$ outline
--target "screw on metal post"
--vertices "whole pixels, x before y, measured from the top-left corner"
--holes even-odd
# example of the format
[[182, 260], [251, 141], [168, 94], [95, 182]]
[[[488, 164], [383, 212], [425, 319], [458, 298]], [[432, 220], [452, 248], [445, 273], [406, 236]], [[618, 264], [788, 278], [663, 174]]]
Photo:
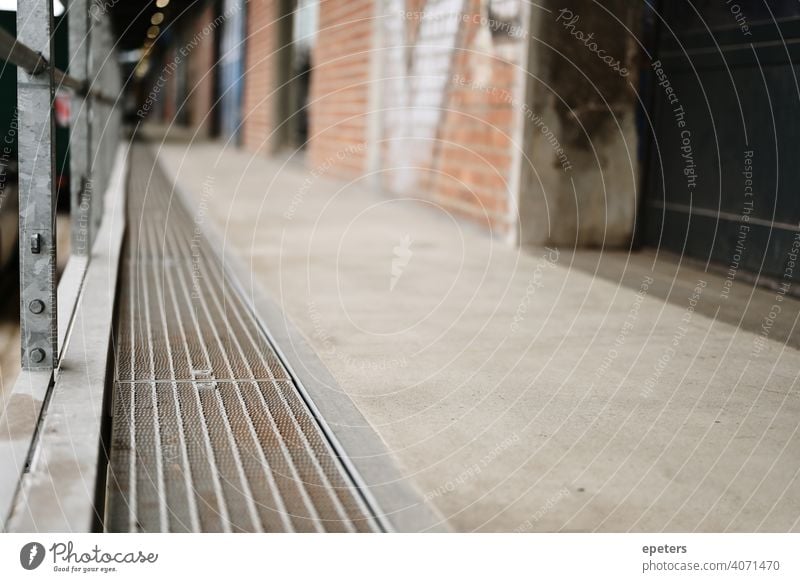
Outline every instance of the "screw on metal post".
[[30, 360], [34, 363], [40, 363], [44, 361], [46, 355], [43, 349], [39, 348], [34, 348], [30, 353]]
[[34, 233], [36, 234], [31, 235], [31, 252], [34, 254], [41, 254], [41, 235], [38, 233]]
[[43, 313], [45, 309], [45, 303], [41, 300], [37, 299], [30, 302], [29, 306], [29, 310], [34, 314], [39, 314]]

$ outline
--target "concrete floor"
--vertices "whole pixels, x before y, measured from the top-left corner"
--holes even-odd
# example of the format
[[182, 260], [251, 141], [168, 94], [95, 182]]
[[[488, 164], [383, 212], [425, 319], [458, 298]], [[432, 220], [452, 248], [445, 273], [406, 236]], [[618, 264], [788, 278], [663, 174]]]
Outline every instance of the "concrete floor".
[[[426, 202], [379, 195], [367, 180], [335, 181], [336, 161], [309, 169], [296, 160], [258, 158], [218, 143], [173, 139], [157, 144], [162, 161], [194, 199], [197, 226], [210, 221], [224, 237], [227, 252], [235, 252], [251, 269], [253, 280], [278, 302], [387, 444], [404, 470], [456, 531], [800, 531], [800, 391], [797, 386], [800, 358], [793, 333], [799, 304], [736, 279], [729, 300], [720, 299], [725, 279], [650, 253], [606, 255], [542, 249], [516, 250]], [[765, 320], [774, 324], [762, 343], [758, 331]], [[783, 308], [777, 319], [768, 316], [774, 303]]]

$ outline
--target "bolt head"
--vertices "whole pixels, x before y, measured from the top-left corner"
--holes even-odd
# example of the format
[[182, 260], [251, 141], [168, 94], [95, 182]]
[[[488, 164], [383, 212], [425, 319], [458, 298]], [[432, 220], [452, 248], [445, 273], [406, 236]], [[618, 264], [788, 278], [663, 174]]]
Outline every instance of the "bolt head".
[[43, 301], [37, 299], [30, 302], [29, 306], [29, 310], [34, 314], [41, 314], [45, 309], [45, 305]]
[[30, 353], [30, 358], [33, 363], [40, 363], [44, 361], [46, 355], [43, 349], [39, 348], [34, 348]]

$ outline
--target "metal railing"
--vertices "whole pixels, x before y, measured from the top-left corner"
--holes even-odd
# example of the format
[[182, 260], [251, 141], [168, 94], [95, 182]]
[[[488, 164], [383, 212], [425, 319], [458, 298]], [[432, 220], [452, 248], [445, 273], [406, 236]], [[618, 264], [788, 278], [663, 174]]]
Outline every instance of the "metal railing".
[[59, 358], [56, 257], [57, 245], [56, 231], [57, 171], [55, 157], [55, 91], [64, 89], [72, 91], [70, 130], [71, 247], [73, 255], [89, 258], [96, 231], [103, 215], [103, 194], [110, 181], [120, 129], [120, 116], [116, 105], [121, 86], [113, 55], [113, 40], [109, 18], [102, 11], [90, 10], [90, 0], [69, 0], [66, 13], [70, 55], [69, 74], [54, 67], [53, 0], [24, 0], [17, 3], [17, 38], [0, 28], [0, 58], [17, 67], [17, 90], [19, 221], [20, 317], [22, 370], [55, 370]]

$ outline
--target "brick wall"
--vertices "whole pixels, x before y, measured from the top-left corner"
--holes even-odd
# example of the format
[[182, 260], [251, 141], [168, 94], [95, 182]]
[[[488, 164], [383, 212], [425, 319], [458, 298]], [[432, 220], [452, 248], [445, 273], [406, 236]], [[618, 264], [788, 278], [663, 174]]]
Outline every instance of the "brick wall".
[[[319, 5], [318, 31], [312, 54], [309, 121], [308, 164], [312, 167], [325, 166], [329, 175], [350, 178], [378, 168], [384, 188], [394, 194], [421, 196], [438, 203], [454, 213], [476, 221], [501, 236], [514, 232], [516, 214], [514, 164], [520, 155], [514, 142], [523, 89], [520, 69], [527, 46], [524, 35], [511, 27], [527, 24], [524, 0], [387, 0], [384, 5], [389, 14], [375, 21], [376, 0], [322, 0]], [[286, 41], [291, 22], [280, 17], [289, 10], [290, 0], [250, 0], [247, 4], [242, 144], [249, 151], [270, 154], [286, 139], [277, 129], [281, 121], [278, 87], [285, 79], [280, 70], [286, 62], [278, 50]], [[378, 79], [371, 78], [375, 57], [379, 61]], [[381, 118], [375, 134], [369, 134], [376, 115]], [[376, 102], [370, 102], [373, 83], [380, 95]], [[371, 148], [378, 148], [379, 154], [370, 158]], [[383, 112], [369, 111], [376, 104]]]
[[279, 0], [250, 0], [247, 4], [245, 62], [245, 79], [242, 106], [242, 144], [248, 151], [265, 153], [271, 151], [273, 147], [270, 136], [274, 128], [274, 95], [269, 95], [274, 91], [276, 83], [275, 51], [278, 47], [278, 30]]
[[208, 135], [213, 124], [213, 116], [212, 109], [215, 97], [215, 55], [214, 40], [215, 30], [214, 26], [215, 12], [212, 4], [207, 4], [190, 28], [190, 41], [193, 47], [188, 58], [188, 82], [187, 86], [188, 96], [188, 124], [197, 129], [199, 135]]
[[330, 165], [330, 174], [349, 178], [366, 171], [366, 150], [371, 51], [373, 44], [374, 0], [349, 0], [345, 2], [324, 0], [320, 3], [319, 30], [312, 58], [314, 68], [311, 76], [308, 156], [310, 165]]
[[[636, 105], [618, 78], [608, 94], [619, 95], [615, 102], [625, 111], [621, 136], [608, 135], [608, 122], [589, 137], [602, 139], [607, 152], [597, 166], [594, 153], [575, 137], [576, 111], [593, 119], [600, 115], [588, 89], [575, 80], [578, 73], [562, 66], [563, 58], [530, 39], [548, 38], [562, 46], [580, 73], [599, 67], [598, 80], [611, 82], [602, 62], [553, 21], [559, 3], [547, 0], [550, 10], [535, 9], [525, 0], [382, 0], [380, 17], [376, 20], [376, 0], [320, 0], [317, 36], [313, 46], [307, 154], [309, 167], [326, 167], [326, 173], [348, 179], [374, 170], [383, 190], [399, 196], [423, 197], [488, 229], [498, 237], [532, 243], [620, 244], [629, 238], [635, 210], [635, 188], [614, 178], [625, 173], [614, 165], [626, 143], [636, 139], [633, 112]], [[241, 138], [245, 149], [267, 155], [295, 138], [282, 125], [296, 106], [278, 86], [288, 78], [289, 52], [280, 49], [290, 43], [292, 0], [248, 0]], [[190, 82], [202, 83], [201, 95], [193, 105], [191, 122], [196, 124], [209, 101], [207, 83], [196, 80], [209, 59], [204, 48], [195, 55]], [[630, 61], [636, 49], [614, 29], [603, 38], [610, 50]], [[167, 119], [174, 113], [175, 79], [171, 76], [161, 100]], [[606, 17], [588, 0], [569, 0], [593, 21]], [[628, 21], [636, 23], [636, 13], [625, 0], [610, 0], [604, 5], [618, 7]], [[612, 204], [615, 223], [603, 214]], [[569, 97], [560, 106], [554, 95]], [[609, 192], [597, 192], [601, 180]]]
[[523, 43], [500, 30], [492, 32], [480, 17], [480, 2], [472, 2], [470, 18], [462, 24], [466, 50], [457, 47], [439, 137], [439, 151], [432, 163], [438, 172], [432, 173], [431, 189], [437, 201], [488, 226], [503, 236], [513, 230], [513, 159], [518, 154], [519, 144], [514, 143], [515, 114], [522, 96], [522, 80], [517, 68], [522, 58]]
[[465, 4], [462, 0], [392, 0], [390, 8], [394, 16], [385, 20], [383, 67], [386, 80], [383, 84], [383, 143], [381, 157], [385, 188], [398, 194], [422, 196], [433, 200], [450, 211], [479, 223], [501, 237], [515, 233], [515, 160], [520, 154], [515, 133], [524, 92], [523, 77], [520, 72], [527, 46], [523, 29], [526, 18], [524, 4], [518, 0], [469, 1]]

